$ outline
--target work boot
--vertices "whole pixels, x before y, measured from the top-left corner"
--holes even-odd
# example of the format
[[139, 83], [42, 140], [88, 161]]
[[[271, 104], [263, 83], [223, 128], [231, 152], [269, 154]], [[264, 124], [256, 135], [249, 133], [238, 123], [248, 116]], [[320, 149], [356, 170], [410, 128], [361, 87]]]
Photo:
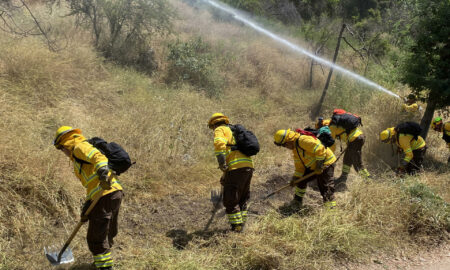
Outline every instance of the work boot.
[[338, 192], [347, 190], [347, 187], [346, 182], [348, 178], [348, 174], [344, 174], [344, 172], [339, 178], [335, 179], [335, 191]]
[[239, 233], [243, 231], [244, 225], [245, 224], [240, 223], [242, 224], [231, 224], [231, 231]]
[[291, 212], [294, 213], [298, 212], [302, 209], [303, 203], [302, 204], [303, 198], [304, 197], [300, 197], [295, 195], [293, 200], [290, 202], [288, 206]]
[[326, 210], [334, 210], [336, 207], [336, 202], [334, 201], [328, 201], [324, 202], [324, 205], [323, 205]]

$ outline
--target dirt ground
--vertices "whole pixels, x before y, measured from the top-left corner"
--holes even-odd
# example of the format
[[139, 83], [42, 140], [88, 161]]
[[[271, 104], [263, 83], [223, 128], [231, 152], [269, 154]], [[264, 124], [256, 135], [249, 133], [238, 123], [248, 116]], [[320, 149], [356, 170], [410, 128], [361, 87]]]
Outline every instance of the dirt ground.
[[[208, 241], [214, 239], [213, 235], [226, 234], [229, 229], [224, 210], [220, 208], [214, 215], [198, 215], [197, 210], [212, 209], [212, 204], [202, 196], [195, 197], [184, 194], [174, 194], [157, 203], [153, 202], [147, 202], [142, 205], [137, 205], [132, 202], [128, 202], [128, 207], [134, 209], [134, 214], [126, 213], [127, 219], [123, 221], [122, 228], [132, 228], [133, 234], [137, 231], [148, 231], [146, 224], [153, 224], [151, 232], [147, 232], [142, 235], [150, 235], [155, 233], [163, 234], [171, 240], [174, 247], [178, 249], [183, 249], [192, 241], [204, 240], [205, 245], [215, 244]], [[343, 263], [335, 268], [339, 270], [450, 270], [450, 245], [418, 252], [416, 256], [404, 257], [396, 257], [385, 254], [373, 256], [369, 263], [361, 264], [350, 263], [347, 265]], [[249, 216], [257, 216], [264, 215], [268, 210], [273, 209], [280, 211], [280, 206], [292, 199], [293, 193], [291, 188], [287, 188], [266, 200], [262, 200], [266, 195], [288, 183], [291, 174], [284, 175], [272, 175], [267, 182], [253, 185]], [[322, 199], [313, 182], [309, 184], [307, 195], [307, 209], [313, 209], [322, 206]]]
[[372, 259], [372, 263], [366, 264], [352, 264], [344, 266], [339, 269], [346, 270], [450, 270], [450, 245], [442, 246], [438, 248], [431, 249], [420, 252], [413, 258], [400, 257], [394, 258], [385, 256], [376, 256]]

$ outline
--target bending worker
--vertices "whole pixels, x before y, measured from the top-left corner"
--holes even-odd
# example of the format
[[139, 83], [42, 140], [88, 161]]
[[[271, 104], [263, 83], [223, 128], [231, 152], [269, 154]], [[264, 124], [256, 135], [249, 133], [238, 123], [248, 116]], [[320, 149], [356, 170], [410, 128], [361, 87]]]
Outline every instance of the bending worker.
[[220, 169], [223, 173], [221, 180], [223, 187], [223, 204], [226, 208], [226, 212], [232, 231], [241, 232], [247, 219], [247, 202], [250, 197], [250, 185], [253, 173], [253, 162], [251, 157], [245, 155], [238, 150], [231, 150], [231, 145], [237, 144], [229, 125], [229, 118], [221, 113], [214, 113], [208, 121], [208, 127], [214, 131], [214, 145], [215, 153]]
[[[362, 131], [357, 126], [347, 130], [341, 125], [337, 124], [332, 121], [329, 126], [333, 139], [338, 139], [345, 142], [347, 146], [344, 154], [343, 161], [342, 173], [340, 177], [336, 179], [335, 183], [338, 190], [346, 190], [346, 184], [352, 165], [354, 167], [355, 171], [364, 177], [369, 179], [370, 174], [364, 166], [362, 158], [362, 148], [365, 142], [365, 137]], [[336, 144], [330, 148], [335, 152]], [[345, 117], [341, 121], [345, 121]]]
[[[437, 117], [433, 119], [431, 126], [432, 129], [438, 132], [442, 132], [443, 134], [443, 138], [447, 144], [447, 146], [449, 149], [450, 151], [450, 121], [443, 123], [443, 121], [441, 117]], [[449, 163], [450, 165], [450, 155], [446, 163]]]
[[398, 152], [403, 152], [405, 157], [401, 160], [399, 168], [397, 170], [398, 174], [402, 175], [406, 172], [407, 174], [413, 175], [421, 170], [425, 153], [426, 153], [426, 144], [424, 139], [420, 136], [415, 136], [410, 134], [402, 133], [397, 133], [394, 127], [392, 127], [385, 130], [380, 133], [380, 140], [385, 143], [396, 144], [397, 146]]
[[293, 183], [303, 176], [312, 172], [317, 173], [309, 180], [317, 179], [319, 189], [323, 199], [325, 207], [332, 208], [336, 206], [334, 199], [334, 164], [336, 161], [336, 157], [330, 149], [323, 146], [319, 139], [308, 135], [302, 135], [289, 129], [285, 130], [278, 130], [274, 135], [274, 141], [275, 145], [284, 147], [291, 150], [292, 149], [295, 167], [295, 172], [291, 181], [291, 185], [296, 186], [295, 191], [294, 198], [291, 204], [292, 210], [297, 211], [301, 209], [303, 201], [303, 198], [306, 192], [307, 185], [307, 181], [302, 181], [297, 184]]
[[[96, 268], [104, 270], [113, 268], [113, 259], [111, 255], [111, 248], [113, 244], [113, 238], [117, 235], [118, 229], [118, 215], [123, 195], [122, 187], [116, 178], [112, 177], [108, 165], [108, 159], [97, 149], [87, 142], [80, 129], [75, 129], [68, 126], [62, 126], [56, 132], [55, 138], [53, 143], [56, 148], [61, 151], [73, 162], [75, 175], [86, 189], [86, 200], [81, 215], [81, 221], [89, 221], [87, 233], [87, 241], [89, 249], [93, 255]], [[101, 195], [102, 196], [89, 214], [85, 217], [84, 213], [89, 207], [94, 198]]]

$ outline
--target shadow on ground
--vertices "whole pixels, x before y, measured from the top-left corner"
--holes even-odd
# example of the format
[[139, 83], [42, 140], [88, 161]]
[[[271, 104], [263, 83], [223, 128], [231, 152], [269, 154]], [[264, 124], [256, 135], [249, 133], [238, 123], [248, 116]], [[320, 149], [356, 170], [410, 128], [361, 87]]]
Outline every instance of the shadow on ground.
[[167, 232], [166, 235], [167, 237], [172, 238], [172, 243], [175, 248], [179, 250], [185, 249], [188, 244], [193, 240], [197, 239], [206, 241], [200, 246], [205, 247], [213, 245], [220, 243], [218, 241], [213, 239], [214, 236], [219, 235], [223, 235], [227, 234], [230, 230], [223, 230], [225, 229], [217, 230], [209, 230], [205, 231], [205, 230], [196, 231], [192, 233], [188, 234], [187, 231], [180, 229], [174, 229]]
[[[73, 270], [93, 270], [97, 268], [91, 263], [81, 263], [79, 264], [71, 266], [73, 267], [71, 267], [67, 269]], [[67, 268], [60, 268], [62, 269], [66, 269]]]

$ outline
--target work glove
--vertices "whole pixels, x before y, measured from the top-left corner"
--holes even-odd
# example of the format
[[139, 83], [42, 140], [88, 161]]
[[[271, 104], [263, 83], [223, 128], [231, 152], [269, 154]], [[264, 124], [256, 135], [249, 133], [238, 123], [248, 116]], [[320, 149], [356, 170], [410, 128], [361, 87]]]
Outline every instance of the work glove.
[[317, 174], [318, 175], [323, 173], [324, 167], [324, 160], [317, 160], [316, 163], [315, 172], [314, 170], [315, 174]]
[[111, 189], [111, 184], [109, 178], [109, 167], [107, 166], [103, 166], [105, 167], [102, 167], [97, 170], [97, 174], [99, 178], [101, 188], [104, 190], [108, 190]]
[[289, 183], [291, 185], [289, 186], [295, 187], [298, 183], [295, 182], [299, 179], [299, 178], [295, 176], [293, 176]]
[[86, 200], [88, 201], [85, 201], [82, 207], [81, 214], [80, 213], [81, 221], [82, 222], [87, 222], [88, 220], [88, 215], [85, 215], [86, 212], [90, 206], [92, 202], [91, 200]]
[[219, 169], [223, 172], [227, 171], [228, 167], [226, 164], [226, 160], [225, 155], [221, 154], [219, 155], [217, 155], [217, 160], [219, 165]]

